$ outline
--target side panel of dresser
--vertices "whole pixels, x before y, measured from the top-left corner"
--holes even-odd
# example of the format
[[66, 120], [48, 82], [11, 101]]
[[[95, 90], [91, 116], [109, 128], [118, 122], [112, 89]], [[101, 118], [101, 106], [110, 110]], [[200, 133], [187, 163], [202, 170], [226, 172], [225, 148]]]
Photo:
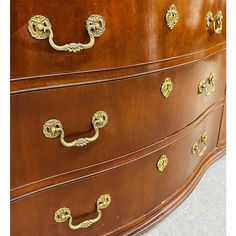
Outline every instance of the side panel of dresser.
[[227, 111], [226, 107], [226, 103], [225, 103], [223, 112], [222, 116], [221, 125], [219, 136], [218, 145], [220, 147], [225, 148], [226, 144], [226, 118], [227, 116], [226, 109]]

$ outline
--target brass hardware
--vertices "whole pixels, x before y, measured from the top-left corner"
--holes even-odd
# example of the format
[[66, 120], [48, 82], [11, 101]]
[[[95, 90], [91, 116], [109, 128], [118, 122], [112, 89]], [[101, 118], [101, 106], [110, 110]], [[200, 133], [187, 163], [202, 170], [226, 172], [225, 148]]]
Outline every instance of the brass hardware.
[[49, 120], [45, 123], [43, 127], [43, 131], [44, 135], [48, 138], [55, 138], [59, 136], [60, 136], [61, 132], [61, 130], [63, 127], [60, 121], [55, 119], [50, 119], [52, 120]]
[[101, 209], [104, 209], [108, 207], [111, 202], [111, 197], [109, 194], [105, 194], [105, 195], [100, 196], [96, 203], [97, 213], [97, 217], [92, 219], [86, 220], [82, 222], [77, 225], [74, 225], [72, 224], [73, 218], [71, 214], [71, 210], [68, 208], [62, 208], [58, 209], [55, 213], [54, 218], [57, 223], [63, 223], [69, 220], [69, 228], [73, 230], [84, 228], [86, 228], [97, 222], [101, 219], [102, 215]]
[[209, 28], [213, 28], [213, 29], [216, 34], [220, 34], [222, 30], [222, 26], [223, 16], [222, 11], [218, 11], [216, 15], [214, 17], [213, 14], [211, 11], [209, 11], [206, 16], [206, 25], [209, 30]]
[[166, 167], [168, 164], [168, 159], [166, 155], [162, 155], [158, 161], [157, 163], [157, 167], [160, 172], [163, 172]]
[[172, 30], [175, 26], [177, 23], [179, 18], [179, 14], [175, 5], [173, 4], [172, 4], [169, 9], [168, 9], [165, 17], [166, 19], [167, 26]]
[[168, 98], [173, 89], [173, 81], [172, 83], [171, 78], [166, 78], [163, 84], [162, 83], [161, 91], [164, 97]]
[[108, 116], [106, 112], [102, 111], [98, 111], [93, 115], [92, 119], [92, 123], [95, 130], [95, 133], [93, 137], [85, 138], [80, 138], [71, 142], [66, 142], [64, 138], [64, 132], [63, 127], [60, 121], [55, 119], [48, 120], [43, 126], [43, 132], [46, 138], [55, 138], [59, 136], [60, 136], [61, 143], [66, 147], [71, 147], [75, 146], [80, 147], [84, 146], [91, 142], [95, 141], [99, 136], [99, 129], [104, 127], [108, 122]]
[[[205, 91], [206, 96], [208, 96], [212, 95], [215, 90], [215, 85], [216, 75], [215, 77], [214, 73], [211, 73], [207, 80], [201, 80], [198, 87], [199, 93], [203, 93]], [[213, 87], [209, 90], [207, 87], [208, 84], [212, 86]]]
[[88, 49], [92, 47], [94, 45], [95, 41], [95, 37], [99, 37], [104, 33], [105, 29], [105, 22], [102, 16], [96, 15], [92, 15], [87, 19], [86, 24], [86, 28], [88, 33], [90, 37], [90, 39], [89, 43], [85, 44], [79, 43], [69, 43], [62, 45], [56, 45], [53, 40], [53, 32], [51, 24], [49, 21], [49, 19], [45, 17], [40, 15], [36, 15], [31, 18], [28, 23], [28, 29], [32, 37], [33, 37], [40, 40], [49, 38], [49, 44], [55, 49], [59, 51], [63, 51], [76, 52], [80, 51], [84, 49]]
[[[207, 136], [207, 132], [204, 132], [201, 136], [199, 141], [193, 144], [192, 149], [192, 154], [196, 154], [200, 157], [203, 156], [207, 148], [207, 146], [206, 142], [208, 137]], [[201, 143], [203, 146], [203, 147], [201, 150], [199, 147]]]

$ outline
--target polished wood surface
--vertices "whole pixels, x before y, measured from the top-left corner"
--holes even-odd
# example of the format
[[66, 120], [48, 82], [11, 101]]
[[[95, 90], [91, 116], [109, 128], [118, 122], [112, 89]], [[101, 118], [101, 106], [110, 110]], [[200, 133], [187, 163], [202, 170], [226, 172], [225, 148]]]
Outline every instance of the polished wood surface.
[[77, 85], [84, 85], [105, 82], [122, 80], [132, 78], [136, 76], [142, 76], [170, 69], [188, 65], [194, 62], [200, 62], [200, 61], [225, 50], [227, 44], [223, 43], [214, 46], [210, 48], [185, 55], [158, 61], [159, 62], [152, 62], [144, 64], [125, 67], [123, 68], [112, 68], [108, 70], [93, 71], [73, 73], [63, 73], [55, 75], [51, 74], [52, 75], [43, 76], [19, 78], [15, 78], [11, 80], [11, 94], [17, 94], [29, 92], [42, 90], [53, 89], [64, 87], [69, 87]]
[[[226, 107], [225, 103], [226, 91], [226, 0], [174, 0], [148, 0], [92, 1], [73, 0], [69, 2], [64, 0], [53, 1], [33, 0], [11, 0], [11, 200], [11, 236], [66, 235], [139, 235], [156, 222], [160, 221], [181, 203], [194, 188], [206, 168], [226, 151]], [[59, 52], [53, 49], [46, 40], [37, 40], [31, 37], [27, 28], [29, 19], [35, 15], [43, 15], [49, 18], [53, 28], [55, 43], [60, 44], [71, 42], [88, 42], [88, 35], [85, 26], [86, 18], [93, 14], [103, 15], [106, 23], [106, 32], [95, 43], [92, 48], [77, 53]], [[50, 119], [57, 119], [62, 122], [66, 140], [71, 141], [80, 137], [88, 137], [94, 134], [91, 119], [92, 115], [99, 110], [107, 111], [110, 121], [100, 132], [99, 139], [81, 148], [67, 148], [61, 145], [59, 137], [55, 139], [47, 139], [42, 132], [43, 124]], [[73, 231], [68, 228], [68, 222], [61, 224], [56, 223], [53, 218], [56, 210], [62, 207], [69, 207], [75, 220], [75, 224], [95, 216], [95, 204], [98, 197], [107, 193], [112, 196], [112, 204], [103, 211], [102, 220], [86, 229]], [[223, 30], [219, 35], [206, 28], [205, 18], [208, 11], [212, 11], [214, 16], [221, 9], [223, 16]], [[210, 96], [198, 92], [199, 81], [208, 79], [210, 73], [214, 73], [216, 77], [214, 93]], [[179, 21], [172, 31], [166, 26], [165, 15], [171, 4], [175, 4], [179, 13]], [[207, 148], [202, 158], [191, 152], [192, 145], [199, 140], [204, 131], [208, 133]], [[168, 98], [163, 97], [160, 89], [166, 77], [171, 78], [175, 88]], [[157, 170], [156, 163], [162, 154], [168, 155], [169, 164], [162, 173]]]
[[140, 222], [137, 226], [127, 229], [123, 235], [140, 236], [144, 232], [153, 227], [160, 222], [165, 218], [181, 204], [192, 192], [209, 166], [220, 158], [225, 155], [225, 150], [226, 152], [225, 146], [222, 146], [209, 153], [208, 154], [207, 158], [203, 159], [199, 165], [195, 170], [192, 175], [181, 188], [177, 191], [169, 198], [165, 202], [165, 203], [160, 206], [155, 208], [143, 217], [143, 221]]
[[[40, 0], [27, 0], [27, 7], [24, 0], [12, 0], [11, 9], [11, 78], [19, 78], [62, 73], [88, 71], [114, 68], [115, 67], [125, 67], [133, 65], [156, 61], [196, 52], [213, 46], [225, 42], [226, 32], [226, 17], [225, 0], [216, 0], [212, 1], [208, 0], [170, 0], [160, 1], [152, 0], [148, 1], [138, 0], [121, 0], [117, 1], [111, 0], [93, 0], [89, 1], [77, 0], [72, 0], [68, 2], [64, 0], [57, 0], [57, 2]], [[85, 28], [85, 21], [90, 15], [95, 13], [103, 16], [106, 22], [106, 31], [101, 37], [97, 39], [93, 48], [76, 53], [60, 52], [54, 50], [46, 40], [37, 40], [31, 37], [27, 28], [29, 19], [35, 15], [42, 15], [48, 17], [53, 27], [55, 41], [58, 44], [63, 44], [69, 42], [88, 42], [88, 35]], [[207, 30], [205, 18], [208, 11], [212, 11], [215, 15], [218, 10], [222, 10], [224, 16], [223, 25], [223, 30], [221, 34], [215, 34]], [[165, 15], [167, 10], [174, 2], [180, 15], [179, 20], [175, 28], [171, 31], [167, 26], [165, 20]]]
[[[212, 104], [224, 98], [225, 84], [225, 70], [220, 68], [225, 68], [225, 51], [198, 63], [149, 75], [115, 82], [76, 87], [15, 95], [11, 97], [11, 110], [12, 117], [11, 122], [12, 132], [11, 139], [12, 163], [14, 163], [12, 170], [11, 187], [15, 188], [41, 179], [82, 168], [87, 167], [113, 159], [137, 150], [160, 140], [183, 128], [194, 120]], [[53, 139], [46, 138], [42, 131], [43, 124], [50, 119], [57, 119], [61, 121], [64, 127], [66, 140], [71, 141], [80, 137], [87, 137], [92, 136], [94, 132], [91, 122], [92, 115], [99, 110], [107, 111], [109, 118], [108, 124], [100, 130], [100, 137], [94, 142], [84, 147], [67, 148], [61, 145], [59, 138]], [[208, 97], [204, 94], [198, 94], [198, 85], [200, 80], [208, 78], [212, 71], [216, 76], [216, 84], [214, 93]], [[164, 97], [159, 90], [166, 77], [171, 77], [175, 88], [168, 98]], [[194, 107], [193, 112], [189, 111]]]
[[[116, 229], [120, 230], [130, 228], [130, 221], [133, 224], [140, 224], [140, 218], [142, 218], [155, 207], [166, 204], [162, 201], [171, 197], [186, 181], [192, 174], [202, 160], [212, 151], [214, 151], [217, 145], [217, 136], [221, 119], [222, 106], [217, 108], [204, 119], [194, 130], [177, 141], [139, 160], [112, 171], [79, 181], [29, 196], [21, 200], [12, 203], [12, 235], [44, 235], [49, 234], [53, 236], [61, 235], [96, 235], [96, 231], [101, 235], [117, 235]], [[103, 210], [103, 215], [101, 220], [86, 230], [74, 231], [70, 230], [67, 223], [59, 224], [54, 221], [53, 217], [56, 210], [62, 207], [69, 207], [72, 211], [77, 223], [82, 219], [94, 217], [95, 203], [98, 197], [108, 192], [112, 198], [112, 202], [110, 206]], [[205, 130], [208, 134], [206, 154], [201, 158], [196, 155], [191, 154], [191, 146], [197, 141]], [[169, 162], [166, 168], [162, 173], [157, 170], [156, 165], [159, 157], [164, 154], [168, 156]], [[132, 183], [132, 191], [129, 190]], [[120, 235], [124, 235], [120, 231]]]
[[[212, 105], [196, 120], [184, 128], [173, 134], [157, 142], [131, 153], [121, 156], [118, 158], [107, 160], [106, 162], [91, 166], [88, 168], [82, 168], [72, 171], [63, 173], [59, 175], [54, 175], [49, 178], [45, 178], [35, 182], [15, 188], [12, 188], [11, 193], [11, 197], [12, 201], [14, 201], [25, 197], [33, 193], [37, 193], [59, 185], [63, 185], [69, 182], [74, 181], [81, 180], [90, 177], [95, 176], [100, 173], [104, 173], [110, 171], [139, 159], [144, 158], [151, 153], [155, 152], [159, 150], [168, 145], [177, 141], [197, 127], [201, 123], [203, 122], [205, 118], [209, 116], [212, 112], [221, 107], [224, 106], [224, 99]], [[218, 147], [223, 147], [218, 144]]]

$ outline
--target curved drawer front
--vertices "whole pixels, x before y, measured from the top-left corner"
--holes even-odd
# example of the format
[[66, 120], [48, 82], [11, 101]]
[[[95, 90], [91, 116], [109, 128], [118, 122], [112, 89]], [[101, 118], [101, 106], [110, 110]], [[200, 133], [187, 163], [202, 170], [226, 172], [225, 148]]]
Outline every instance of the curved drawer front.
[[[225, 89], [225, 71], [221, 68], [224, 61], [225, 53], [221, 53], [201, 62], [155, 74], [120, 81], [52, 90], [17, 95], [11, 96], [11, 131], [15, 133], [11, 134], [12, 180], [12, 188], [16, 187], [21, 185], [76, 169], [96, 164], [125, 155], [159, 141], [181, 129], [193, 121], [212, 104], [223, 98]], [[70, 142], [80, 138], [91, 137], [97, 132], [91, 121], [93, 114], [98, 111], [107, 112], [108, 120], [104, 127], [99, 129], [99, 136], [93, 141], [89, 140], [86, 146], [80, 147], [65, 147], [60, 139], [60, 131], [56, 138], [47, 138], [43, 132], [43, 125], [51, 119], [58, 120], [63, 127], [65, 141]], [[199, 94], [199, 84], [201, 80], [207, 81], [212, 71], [216, 78], [214, 86], [209, 83], [204, 91]], [[170, 77], [173, 84], [172, 91], [168, 94], [169, 88], [166, 77]], [[210, 96], [206, 96], [206, 91], [212, 91], [214, 87], [214, 91]], [[167, 91], [168, 97], [163, 96]]]
[[[130, 227], [129, 223], [133, 226], [146, 218], [147, 213], [151, 211], [155, 213], [155, 208], [168, 202], [164, 201], [171, 196], [185, 184], [188, 178], [191, 182], [194, 178], [192, 175], [200, 161], [216, 148], [222, 110], [221, 106], [211, 113], [197, 126], [189, 133], [177, 141], [166, 147], [152, 154], [113, 170], [99, 175], [44, 191], [44, 192], [32, 195], [11, 203], [11, 222], [12, 236], [30, 235], [104, 235], [113, 232], [114, 235], [119, 235], [113, 231], [119, 228], [122, 232], [122, 226]], [[72, 225], [78, 224], [86, 219], [92, 219], [96, 217], [96, 202], [99, 197], [108, 193], [111, 199], [104, 199], [111, 201], [109, 205], [107, 201], [101, 210], [102, 214], [101, 218], [86, 229], [81, 229], [73, 230], [69, 228], [68, 220], [61, 224], [57, 223], [54, 219], [54, 213], [61, 208], [66, 207], [70, 209], [73, 218]], [[197, 143], [204, 155], [200, 157], [192, 152], [193, 145]], [[207, 133], [207, 139], [204, 141], [200, 140], [203, 133]], [[60, 220], [60, 216], [57, 215], [57, 221]]]
[[[225, 0], [206, 1], [184, 0], [162, 1], [118, 0], [120, 1], [94, 0], [89, 1], [75, 0], [69, 2], [64, 0], [58, 0], [56, 4], [52, 1], [40, 1], [30, 0], [26, 2], [30, 7], [25, 7], [25, 0], [15, 0], [11, 8], [11, 13], [14, 17], [11, 21], [11, 78], [69, 72], [87, 71], [99, 69], [128, 66], [143, 63], [150, 62], [191, 53], [208, 48], [226, 41], [225, 40], [225, 29], [226, 25], [225, 4]], [[87, 50], [82, 50], [76, 53], [63, 51], [63, 48], [55, 46], [73, 42], [79, 42], [85, 44], [90, 41], [91, 37], [86, 29], [86, 21], [92, 14], [97, 14], [103, 17], [104, 21], [94, 25], [98, 32], [94, 35], [101, 37], [95, 39], [95, 43], [86, 46]], [[43, 15], [49, 20], [50, 24], [44, 22], [36, 26], [31, 24], [32, 37], [28, 29], [28, 23], [33, 16]], [[213, 23], [219, 19], [217, 17], [218, 11], [222, 11], [223, 18], [222, 25], [222, 31], [214, 34]], [[173, 21], [166, 13], [170, 10], [169, 15], [173, 11], [170, 8], [173, 3], [176, 6], [178, 14], [178, 21], [174, 16]], [[49, 36], [49, 28], [53, 30], [53, 43], [49, 44], [47, 36]], [[208, 28], [206, 25], [206, 15], [211, 10], [213, 18], [209, 18]], [[221, 24], [215, 24], [216, 32], [221, 26]], [[43, 33], [44, 26], [47, 27], [45, 36]], [[75, 44], [71, 44], [71, 50], [76, 48]], [[35, 37], [40, 38], [44, 40], [36, 40]]]

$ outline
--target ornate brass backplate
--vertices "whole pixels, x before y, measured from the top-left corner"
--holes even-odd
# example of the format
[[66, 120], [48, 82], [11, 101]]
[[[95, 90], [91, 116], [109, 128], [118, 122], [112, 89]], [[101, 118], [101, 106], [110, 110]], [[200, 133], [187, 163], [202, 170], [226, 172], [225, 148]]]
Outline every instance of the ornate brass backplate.
[[173, 3], [167, 11], [165, 19], [166, 17], [166, 20], [167, 26], [172, 30], [176, 25], [178, 21], [179, 17], [179, 14], [175, 5]]
[[61, 132], [60, 131], [63, 127], [60, 121], [55, 119], [51, 119], [47, 121], [43, 126], [43, 132], [45, 136], [45, 137], [50, 138], [55, 138], [59, 136], [60, 136]]
[[[196, 154], [200, 157], [202, 157], [204, 155], [207, 148], [207, 144], [206, 142], [208, 137], [207, 132], [203, 132], [203, 133], [200, 138], [198, 142], [197, 142], [192, 145], [192, 149], [191, 150], [192, 154]], [[203, 146], [201, 149], [200, 146]]]
[[161, 87], [161, 91], [163, 96], [167, 98], [168, 98], [173, 89], [174, 85], [173, 87], [173, 83], [171, 79], [172, 78], [166, 78], [164, 82]]
[[160, 172], [163, 172], [166, 167], [167, 167], [168, 163], [168, 159], [167, 155], [162, 155], [159, 159], [157, 163], [157, 167]]
[[216, 15], [214, 17], [213, 14], [211, 11], [209, 11], [206, 16], [206, 27], [209, 29], [213, 29], [213, 30], [216, 34], [220, 34], [222, 32], [223, 26], [223, 16], [222, 11], [218, 11]]
[[71, 212], [69, 208], [64, 208], [66, 207], [62, 208], [61, 208], [56, 211], [54, 215], [54, 218], [57, 223], [62, 223], [66, 221], [67, 221], [67, 219], [71, 216]]

